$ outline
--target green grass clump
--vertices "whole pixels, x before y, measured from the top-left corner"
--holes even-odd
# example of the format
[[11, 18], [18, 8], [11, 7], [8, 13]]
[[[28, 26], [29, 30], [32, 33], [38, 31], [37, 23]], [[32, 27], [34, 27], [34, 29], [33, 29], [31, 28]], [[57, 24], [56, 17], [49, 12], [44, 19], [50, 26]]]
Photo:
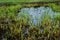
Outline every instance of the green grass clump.
[[57, 5], [53, 3], [52, 4], [48, 4], [49, 7], [52, 7], [53, 10], [59, 12], [60, 12], [60, 5]]

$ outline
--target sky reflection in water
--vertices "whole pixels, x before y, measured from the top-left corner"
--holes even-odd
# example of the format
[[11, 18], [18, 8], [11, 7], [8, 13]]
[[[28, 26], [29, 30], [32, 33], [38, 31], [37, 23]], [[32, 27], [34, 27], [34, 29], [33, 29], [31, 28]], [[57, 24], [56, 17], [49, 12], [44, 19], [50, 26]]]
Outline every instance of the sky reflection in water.
[[[33, 23], [35, 25], [37, 25], [39, 22], [41, 17], [45, 18], [44, 17], [43, 15], [42, 17], [43, 14], [48, 13], [52, 19], [54, 14], [55, 15], [59, 14], [60, 16], [60, 13], [59, 12], [55, 12], [51, 9], [53, 8], [48, 7], [44, 8], [46, 7], [42, 7], [36, 8], [33, 7], [29, 8], [22, 8], [18, 14], [18, 20], [19, 18], [22, 14], [26, 14], [30, 16], [30, 22]], [[34, 22], [32, 22], [32, 21], [33, 21]]]

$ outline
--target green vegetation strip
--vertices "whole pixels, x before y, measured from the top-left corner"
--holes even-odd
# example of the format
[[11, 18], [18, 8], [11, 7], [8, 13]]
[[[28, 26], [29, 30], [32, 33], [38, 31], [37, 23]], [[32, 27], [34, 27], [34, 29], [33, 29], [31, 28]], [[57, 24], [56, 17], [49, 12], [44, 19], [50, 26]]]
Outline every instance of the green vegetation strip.
[[60, 1], [58, 0], [0, 0], [1, 4], [3, 2], [49, 2]]
[[59, 11], [60, 13], [60, 4], [58, 3], [30, 3], [32, 4], [28, 3], [0, 3], [0, 7], [4, 7], [2, 6], [9, 7], [10, 5], [11, 9], [13, 9], [12, 6], [16, 9], [15, 6], [18, 8], [29, 7], [40, 7], [41, 6], [50, 7], [55, 11]]

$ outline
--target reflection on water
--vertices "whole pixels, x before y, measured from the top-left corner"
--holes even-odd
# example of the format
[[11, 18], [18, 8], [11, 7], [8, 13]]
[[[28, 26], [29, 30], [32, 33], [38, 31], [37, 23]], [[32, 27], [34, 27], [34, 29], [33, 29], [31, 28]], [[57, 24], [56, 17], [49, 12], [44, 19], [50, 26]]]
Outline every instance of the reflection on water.
[[19, 17], [23, 15], [24, 14], [28, 14], [26, 15], [30, 16], [30, 22], [35, 25], [37, 25], [41, 20], [40, 21], [41, 16], [43, 18], [45, 17], [41, 15], [47, 14], [50, 15], [51, 18], [53, 18], [53, 15], [58, 14], [59, 14], [59, 12], [55, 12], [51, 9], [53, 8], [47, 7], [40, 7], [36, 8], [32, 7], [30, 8], [22, 8], [18, 14], [18, 20], [19, 18]]

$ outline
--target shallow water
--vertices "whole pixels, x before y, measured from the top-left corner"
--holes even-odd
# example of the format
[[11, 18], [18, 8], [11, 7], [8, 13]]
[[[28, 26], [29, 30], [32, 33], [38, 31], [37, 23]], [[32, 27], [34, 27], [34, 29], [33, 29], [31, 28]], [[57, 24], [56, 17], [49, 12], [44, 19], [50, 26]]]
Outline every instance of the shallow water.
[[26, 15], [30, 16], [30, 23], [32, 23], [34, 25], [40, 24], [38, 23], [42, 20], [40, 20], [42, 16], [43, 19], [45, 17], [42, 15], [45, 15], [43, 14], [48, 15], [52, 18], [53, 18], [53, 15], [59, 14], [60, 16], [60, 13], [59, 12], [55, 12], [51, 9], [53, 8], [47, 7], [39, 7], [37, 8], [32, 7], [28, 8], [22, 8], [18, 14], [18, 17], [17, 16], [18, 20], [20, 19], [19, 16], [20, 17], [24, 14], [28, 14]]

